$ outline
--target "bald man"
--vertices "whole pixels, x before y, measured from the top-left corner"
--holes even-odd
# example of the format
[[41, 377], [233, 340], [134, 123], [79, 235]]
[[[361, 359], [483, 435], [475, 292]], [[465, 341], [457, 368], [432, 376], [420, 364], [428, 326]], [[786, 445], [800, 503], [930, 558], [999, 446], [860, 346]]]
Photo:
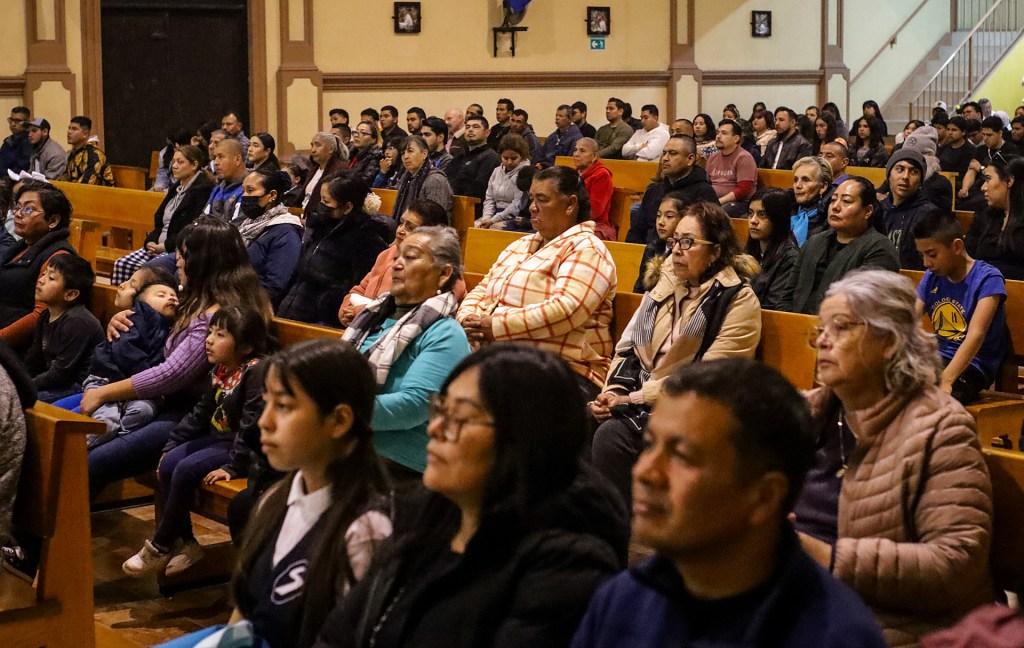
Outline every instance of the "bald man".
[[218, 182], [211, 194], [203, 213], [234, 222], [240, 222], [239, 215], [240, 200], [242, 193], [242, 182], [247, 172], [244, 161], [242, 144], [236, 139], [226, 138], [216, 147], [214, 160]]
[[454, 107], [448, 110], [444, 116], [444, 121], [448, 128], [449, 135], [445, 146], [447, 150], [453, 157], [467, 149], [464, 136], [464, 113], [460, 108]]
[[592, 138], [581, 138], [576, 142], [573, 154], [574, 166], [581, 175], [591, 203], [591, 218], [595, 223], [595, 235], [605, 240], [616, 240], [616, 230], [610, 223], [609, 216], [612, 196], [614, 191], [612, 173], [600, 160], [598, 154], [599, 146], [596, 140]]

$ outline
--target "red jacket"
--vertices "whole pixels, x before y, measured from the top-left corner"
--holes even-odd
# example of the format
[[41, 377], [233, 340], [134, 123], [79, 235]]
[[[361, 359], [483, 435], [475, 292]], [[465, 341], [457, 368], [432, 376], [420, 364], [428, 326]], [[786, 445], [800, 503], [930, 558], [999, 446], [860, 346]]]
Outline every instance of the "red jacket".
[[610, 224], [609, 217], [611, 202], [614, 191], [613, 187], [612, 172], [598, 159], [587, 169], [581, 173], [591, 204], [591, 218], [596, 224], [595, 233], [599, 238], [612, 241], [617, 240], [615, 228]]

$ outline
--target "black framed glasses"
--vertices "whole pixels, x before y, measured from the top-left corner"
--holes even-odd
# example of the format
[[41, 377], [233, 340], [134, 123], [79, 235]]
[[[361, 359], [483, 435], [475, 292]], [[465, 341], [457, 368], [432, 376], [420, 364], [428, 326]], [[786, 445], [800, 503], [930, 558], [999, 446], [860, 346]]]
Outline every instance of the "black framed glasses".
[[[448, 442], [457, 442], [461, 437], [463, 429], [468, 425], [474, 425], [485, 426], [493, 428], [495, 424], [493, 420], [489, 420], [470, 418], [457, 418], [450, 411], [447, 397], [439, 394], [434, 394], [429, 401], [428, 414], [430, 421], [440, 420], [443, 439]], [[455, 401], [474, 405], [480, 409], [480, 405], [463, 399], [459, 399]]]
[[715, 243], [707, 240], [691, 237], [683, 237], [675, 238], [671, 237], [664, 240], [669, 250], [673, 250], [678, 246], [680, 250], [685, 251], [691, 248], [694, 244], [715, 245]]

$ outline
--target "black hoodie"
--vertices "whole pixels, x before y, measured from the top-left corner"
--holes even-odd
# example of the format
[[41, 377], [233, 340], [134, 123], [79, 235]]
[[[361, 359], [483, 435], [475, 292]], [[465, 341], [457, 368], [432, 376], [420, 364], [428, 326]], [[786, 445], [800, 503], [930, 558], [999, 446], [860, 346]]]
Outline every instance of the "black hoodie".
[[[622, 499], [599, 477], [584, 471], [566, 491], [539, 508], [527, 530], [491, 516], [474, 535], [461, 556], [452, 553], [446, 545], [428, 551], [411, 577], [403, 575], [409, 568], [399, 560], [381, 560], [329, 616], [317, 646], [368, 646], [372, 636], [378, 648], [405, 646], [449, 648], [488, 646], [567, 646], [596, 588], [625, 564], [630, 521]], [[396, 535], [401, 541], [401, 509], [396, 514]]]
[[626, 242], [645, 244], [657, 238], [655, 226], [658, 209], [663, 198], [668, 194], [679, 194], [685, 199], [693, 202], [704, 201], [719, 204], [718, 196], [709, 182], [705, 170], [697, 166], [693, 166], [688, 174], [673, 182], [666, 177], [651, 183], [645, 192], [638, 211], [631, 221], [629, 231], [626, 237]]

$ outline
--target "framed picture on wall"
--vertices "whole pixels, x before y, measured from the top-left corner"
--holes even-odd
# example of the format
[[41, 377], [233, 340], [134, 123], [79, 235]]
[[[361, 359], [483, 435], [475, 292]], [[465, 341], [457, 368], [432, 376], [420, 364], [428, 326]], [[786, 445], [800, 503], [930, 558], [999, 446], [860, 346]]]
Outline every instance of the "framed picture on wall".
[[422, 20], [420, 2], [394, 2], [394, 33], [420, 33]]
[[589, 36], [606, 36], [610, 34], [610, 7], [604, 6], [605, 7], [589, 6], [587, 9], [587, 32]]
[[752, 30], [751, 35], [756, 38], [766, 38], [771, 36], [772, 30], [772, 11], [751, 11], [751, 26]]

